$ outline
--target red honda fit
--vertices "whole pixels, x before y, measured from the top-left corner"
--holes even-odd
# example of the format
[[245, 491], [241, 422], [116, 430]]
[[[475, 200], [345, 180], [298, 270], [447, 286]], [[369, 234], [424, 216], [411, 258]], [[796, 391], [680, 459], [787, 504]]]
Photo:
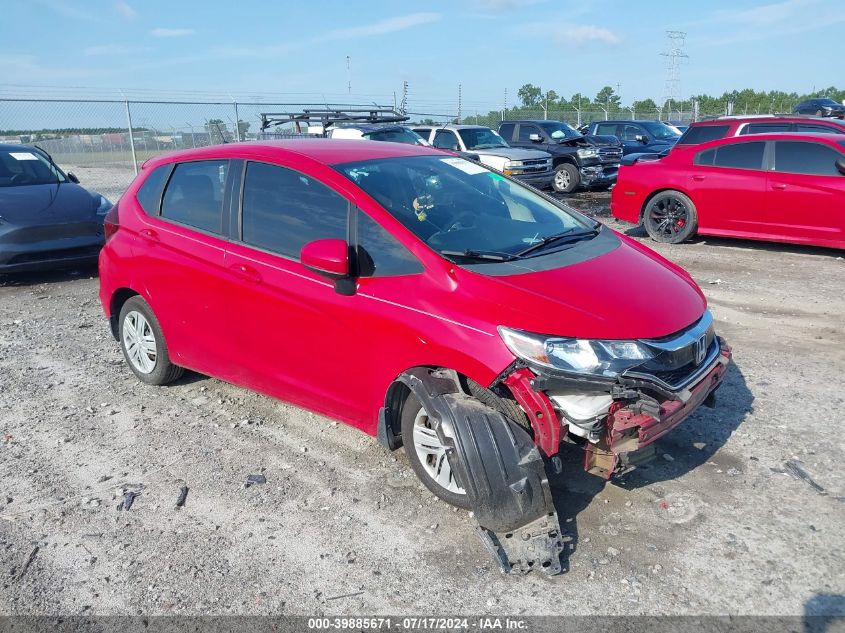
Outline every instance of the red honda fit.
[[467, 466], [455, 467], [465, 441], [443, 423], [444, 415], [423, 406], [438, 394], [451, 393], [449, 402], [476, 403], [465, 418], [493, 411], [529, 438], [545, 458], [554, 457], [564, 437], [584, 446], [586, 468], [609, 478], [622, 454], [645, 446], [675, 426], [704, 401], [712, 405], [731, 353], [716, 333], [703, 294], [687, 273], [648, 249], [528, 187], [476, 163], [428, 148], [401, 144], [313, 139], [224, 145], [175, 153], [148, 161], [106, 221], [107, 242], [100, 256], [100, 299], [131, 370], [145, 383], [158, 385], [173, 381], [187, 368], [267, 394], [355, 425], [393, 449], [404, 443], [413, 468], [427, 487], [450, 504], [472, 507]]

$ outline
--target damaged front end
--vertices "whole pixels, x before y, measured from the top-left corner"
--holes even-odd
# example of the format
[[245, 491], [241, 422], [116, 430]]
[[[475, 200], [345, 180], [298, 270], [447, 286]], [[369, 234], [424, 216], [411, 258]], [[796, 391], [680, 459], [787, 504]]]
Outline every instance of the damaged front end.
[[602, 375], [570, 372], [519, 361], [497, 381], [508, 388], [530, 418], [538, 447], [547, 458], [558, 452], [560, 440], [581, 444], [585, 450], [584, 466], [587, 471], [607, 479], [644, 461], [651, 455], [647, 447], [679, 424], [701, 405], [714, 406], [716, 390], [724, 378], [732, 352], [723, 340], [715, 335], [711, 315], [707, 312], [697, 323], [678, 334], [662, 339], [617, 343], [639, 346], [640, 361], [615, 374], [605, 369]]

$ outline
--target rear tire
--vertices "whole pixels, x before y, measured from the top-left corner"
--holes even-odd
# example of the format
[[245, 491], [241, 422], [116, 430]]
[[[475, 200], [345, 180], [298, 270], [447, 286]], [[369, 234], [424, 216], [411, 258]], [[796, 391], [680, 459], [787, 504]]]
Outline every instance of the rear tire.
[[568, 163], [564, 163], [555, 168], [555, 173], [553, 181], [553, 187], [556, 192], [561, 193], [570, 193], [576, 190], [580, 184], [580, 174], [576, 166]]
[[143, 382], [150, 385], [163, 385], [173, 382], [183, 375], [184, 369], [171, 363], [165, 340], [160, 325], [151, 308], [140, 296], [134, 296], [126, 301], [122, 307], [118, 321], [119, 342], [126, 361], [133, 373]]
[[676, 244], [682, 243], [694, 235], [697, 230], [697, 214], [695, 206], [690, 198], [681, 192], [672, 190], [661, 192], [654, 196], [646, 205], [643, 215], [642, 223], [649, 236], [655, 241], [663, 243]]
[[407, 456], [415, 473], [422, 483], [436, 496], [450, 505], [469, 510], [471, 506], [469, 498], [465, 491], [457, 484], [444, 446], [439, 441], [419, 400], [411, 392], [405, 400], [401, 414], [401, 429], [403, 442]]

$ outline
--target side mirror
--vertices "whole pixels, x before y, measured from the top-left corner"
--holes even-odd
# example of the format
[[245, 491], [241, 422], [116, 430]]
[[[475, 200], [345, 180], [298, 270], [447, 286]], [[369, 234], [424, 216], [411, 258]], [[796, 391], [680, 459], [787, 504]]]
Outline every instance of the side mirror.
[[836, 160], [835, 165], [839, 172], [843, 175], [845, 175], [845, 159], [839, 158], [841, 159]]
[[68, 180], [72, 182], [77, 184], [80, 182], [78, 178], [75, 174], [69, 172], [65, 175], [67, 175]]
[[636, 135], [635, 139], [640, 142], [644, 144], [648, 144], [649, 140], [647, 136], [643, 135]]
[[307, 268], [319, 274], [332, 278], [340, 278], [349, 276], [349, 248], [345, 240], [337, 239], [323, 239], [310, 242], [303, 246], [300, 253], [301, 263]]
[[542, 141], [542, 139], [540, 135], [536, 133], [533, 133], [529, 135], [529, 139], [531, 142], [538, 143]]

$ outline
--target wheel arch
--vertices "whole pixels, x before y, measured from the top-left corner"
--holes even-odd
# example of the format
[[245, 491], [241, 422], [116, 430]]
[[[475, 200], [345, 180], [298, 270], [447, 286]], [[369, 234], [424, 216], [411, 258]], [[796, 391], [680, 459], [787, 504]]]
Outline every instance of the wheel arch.
[[556, 168], [562, 164], [571, 164], [577, 168], [578, 166], [577, 162], [572, 154], [561, 154], [553, 157], [553, 168]]
[[140, 296], [140, 293], [128, 287], [120, 287], [113, 293], [109, 302], [109, 323], [111, 332], [116, 341], [119, 339], [119, 323], [118, 323], [120, 312], [123, 306], [128, 300], [134, 296]]

